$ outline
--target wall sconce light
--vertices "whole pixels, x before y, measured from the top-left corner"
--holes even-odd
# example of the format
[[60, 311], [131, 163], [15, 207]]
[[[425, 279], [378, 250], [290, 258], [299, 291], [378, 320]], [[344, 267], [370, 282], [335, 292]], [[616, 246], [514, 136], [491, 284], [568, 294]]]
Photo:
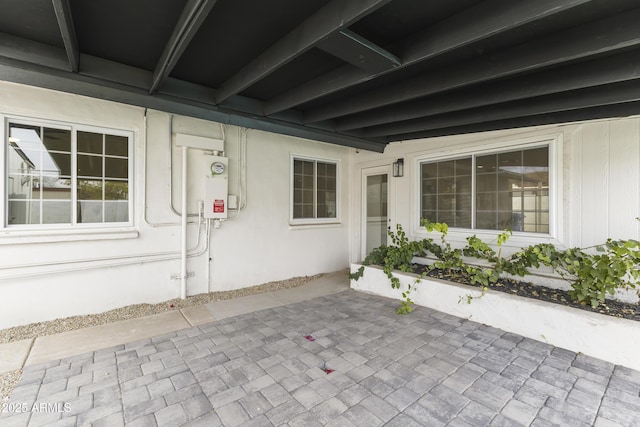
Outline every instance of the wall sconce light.
[[403, 158], [399, 158], [393, 164], [393, 176], [396, 177], [403, 177], [404, 171], [404, 160]]

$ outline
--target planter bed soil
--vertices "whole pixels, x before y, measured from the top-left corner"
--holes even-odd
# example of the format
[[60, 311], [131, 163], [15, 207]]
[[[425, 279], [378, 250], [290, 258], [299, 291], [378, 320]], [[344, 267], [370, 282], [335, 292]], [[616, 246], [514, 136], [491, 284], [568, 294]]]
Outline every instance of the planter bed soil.
[[[509, 279], [499, 279], [497, 283], [491, 284], [488, 288], [490, 289], [524, 297], [536, 299], [593, 312], [599, 313], [615, 317], [638, 321], [640, 321], [640, 304], [636, 304], [626, 303], [615, 300], [607, 299], [604, 303], [594, 309], [589, 305], [584, 305], [573, 301], [567, 291], [555, 289], [537, 285], [527, 282]], [[472, 284], [467, 276], [461, 273], [435, 269], [428, 270], [426, 266], [419, 264], [412, 264], [413, 273], [420, 274], [427, 272], [426, 276], [454, 282], [462, 284], [481, 288], [483, 285], [476, 284]]]

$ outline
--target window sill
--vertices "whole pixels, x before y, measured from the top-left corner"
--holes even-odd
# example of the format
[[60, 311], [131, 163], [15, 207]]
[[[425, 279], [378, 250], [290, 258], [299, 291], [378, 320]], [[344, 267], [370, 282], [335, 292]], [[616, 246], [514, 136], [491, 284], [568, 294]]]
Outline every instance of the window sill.
[[[542, 243], [550, 243], [560, 247], [563, 243], [549, 234], [542, 233], [514, 232], [504, 244], [503, 248], [509, 248], [518, 250], [527, 246]], [[497, 238], [501, 231], [480, 230], [450, 229], [445, 239], [452, 243], [455, 247], [464, 246], [467, 242], [467, 237], [475, 235], [488, 244], [495, 247]], [[441, 237], [441, 233], [433, 232], [429, 233], [424, 228], [420, 228], [414, 233], [412, 237], [418, 239], [431, 238], [438, 243]]]
[[342, 227], [342, 223], [338, 220], [333, 221], [313, 222], [289, 222], [289, 229], [292, 230], [317, 229], [318, 228], [335, 228]]
[[0, 232], [0, 245], [65, 242], [80, 241], [112, 240], [137, 238], [140, 235], [136, 229], [129, 227], [120, 227], [116, 228], [111, 228], [79, 230], [13, 230], [5, 229]]

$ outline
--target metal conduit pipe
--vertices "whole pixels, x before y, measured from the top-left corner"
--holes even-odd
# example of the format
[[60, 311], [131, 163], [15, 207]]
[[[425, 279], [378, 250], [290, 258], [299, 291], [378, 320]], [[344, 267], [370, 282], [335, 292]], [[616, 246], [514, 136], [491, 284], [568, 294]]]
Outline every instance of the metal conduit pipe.
[[186, 299], [187, 279], [187, 199], [187, 162], [188, 148], [185, 146], [182, 147], [182, 170], [181, 172], [182, 176], [181, 209], [182, 213], [181, 218], [181, 277], [181, 299]]

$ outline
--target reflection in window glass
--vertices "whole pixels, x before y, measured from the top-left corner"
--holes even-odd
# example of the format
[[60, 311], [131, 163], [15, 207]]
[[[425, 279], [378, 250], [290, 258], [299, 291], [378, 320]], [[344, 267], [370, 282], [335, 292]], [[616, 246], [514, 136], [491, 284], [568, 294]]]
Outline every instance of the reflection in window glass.
[[549, 233], [549, 176], [548, 147], [515, 151], [476, 157], [476, 228], [481, 229], [499, 230], [508, 229], [515, 231], [519, 231], [545, 233]]
[[439, 162], [421, 164], [422, 198], [422, 217], [433, 222], [445, 222], [452, 227], [471, 228], [471, 180], [472, 161], [470, 156], [466, 158]]
[[298, 159], [294, 159], [293, 170], [293, 200], [292, 213], [294, 219], [315, 218], [337, 218], [337, 165], [334, 163], [312, 160]]
[[7, 201], [8, 225], [50, 224], [61, 223], [69, 223], [71, 219], [71, 144], [71, 131], [64, 129], [58, 129], [10, 123], [9, 127], [7, 175], [8, 193]]
[[7, 202], [7, 225], [75, 224], [80, 223], [129, 222], [129, 137], [98, 132], [76, 131], [71, 127], [61, 128], [9, 122], [6, 160]]
[[[466, 158], [421, 164], [421, 216], [435, 222], [445, 222], [453, 227], [495, 230], [509, 229], [515, 231], [549, 233], [549, 146], [539, 148], [471, 156]], [[475, 188], [472, 188], [472, 178], [475, 179]], [[472, 199], [476, 209], [472, 208]]]

